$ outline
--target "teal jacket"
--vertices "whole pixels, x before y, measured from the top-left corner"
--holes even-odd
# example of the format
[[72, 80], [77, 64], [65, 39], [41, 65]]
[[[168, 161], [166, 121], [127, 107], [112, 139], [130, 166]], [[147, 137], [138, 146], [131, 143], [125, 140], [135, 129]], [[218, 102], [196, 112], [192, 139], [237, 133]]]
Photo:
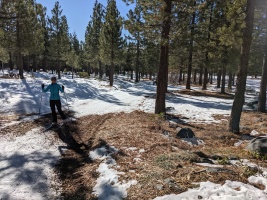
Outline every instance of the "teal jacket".
[[50, 100], [60, 100], [60, 98], [59, 91], [64, 92], [59, 84], [55, 83], [56, 84], [50, 84], [45, 90], [43, 87], [42, 91], [44, 92], [48, 92], [46, 91], [50, 90]]

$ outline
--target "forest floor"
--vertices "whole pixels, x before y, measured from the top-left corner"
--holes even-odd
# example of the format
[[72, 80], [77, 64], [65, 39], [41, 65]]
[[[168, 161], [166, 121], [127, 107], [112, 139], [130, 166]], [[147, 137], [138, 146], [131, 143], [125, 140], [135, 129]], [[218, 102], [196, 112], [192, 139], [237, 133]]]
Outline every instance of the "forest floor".
[[[267, 115], [254, 112], [244, 112], [241, 121], [242, 132], [238, 135], [227, 132], [227, 118], [221, 115], [213, 116], [223, 121], [222, 123], [206, 124], [178, 122], [174, 124], [158, 115], [150, 114], [139, 111], [128, 113], [113, 113], [102, 115], [92, 115], [82, 117], [58, 130], [45, 133], [52, 144], [57, 146], [59, 141], [64, 141], [64, 146], [60, 145], [61, 151], [59, 162], [55, 165], [54, 171], [60, 183], [60, 187], [55, 184], [57, 195], [64, 199], [98, 199], [95, 192], [96, 183], [101, 174], [98, 169], [103, 160], [92, 160], [88, 155], [96, 149], [115, 147], [118, 151], [112, 152], [111, 156], [116, 161], [116, 165], [111, 167], [118, 170], [117, 176], [118, 180], [113, 180], [113, 176], [104, 183], [113, 186], [114, 191], [110, 191], [109, 187], [102, 185], [102, 193], [107, 195], [115, 191], [117, 196], [123, 196], [119, 189], [123, 182], [137, 181], [127, 191], [127, 199], [151, 199], [170, 194], [180, 194], [191, 188], [198, 188], [201, 182], [210, 182], [223, 185], [227, 181], [236, 181], [253, 186], [253, 190], [249, 189], [244, 192], [255, 191], [261, 196], [266, 190], [264, 183], [249, 183], [248, 178], [257, 174], [263, 176], [267, 167], [267, 163], [244, 149], [249, 140], [249, 133], [258, 127], [258, 131], [266, 135], [267, 125]], [[7, 132], [14, 133], [17, 138], [32, 129], [44, 125], [48, 120], [46, 116], [29, 123], [24, 122], [14, 126], [9, 131], [9, 127], [1, 129], [1, 136]], [[196, 136], [196, 141], [185, 140], [176, 138], [178, 128], [192, 128]], [[240, 191], [242, 186], [236, 186], [236, 191]], [[178, 116], [168, 116], [177, 120]]]
[[[267, 199], [267, 165], [263, 158], [248, 152], [245, 148], [248, 142], [255, 137], [249, 134], [255, 130], [265, 137], [267, 133], [267, 114], [258, 113], [254, 111], [244, 111], [242, 115], [240, 136], [227, 132], [230, 106], [233, 98], [232, 94], [221, 94], [213, 87], [207, 91], [201, 91], [195, 85], [190, 92], [182, 87], [170, 86], [167, 101], [168, 112], [166, 116], [153, 114], [153, 106], [155, 99], [155, 86], [147, 82], [137, 84], [118, 78], [114, 88], [107, 87], [104, 82], [83, 79], [71, 80], [67, 77], [60, 81], [67, 87], [69, 101], [72, 105], [71, 111], [66, 114], [76, 120], [71, 123], [67, 124], [58, 129], [43, 132], [45, 124], [49, 123], [51, 116], [47, 114], [40, 118], [34, 114], [38, 104], [33, 103], [39, 100], [37, 84], [47, 79], [47, 75], [41, 74], [35, 81], [30, 79], [26, 83], [13, 80], [6, 86], [6, 81], [0, 80], [0, 93], [2, 97], [2, 104], [7, 105], [6, 110], [4, 106], [0, 108], [3, 112], [0, 118], [1, 155], [0, 164], [0, 199], [100, 199], [154, 199], [158, 200], [179, 199], [211, 199], [219, 195], [221, 198], [236, 197], [236, 199]], [[181, 128], [191, 128], [197, 137], [191, 139], [179, 139], [175, 136]], [[247, 93], [246, 98], [247, 102], [253, 101], [255, 97]], [[258, 80], [249, 80], [248, 85], [258, 85]], [[42, 108], [47, 112], [47, 104]], [[12, 90], [7, 91], [6, 87]], [[21, 87], [21, 91], [16, 88]]]

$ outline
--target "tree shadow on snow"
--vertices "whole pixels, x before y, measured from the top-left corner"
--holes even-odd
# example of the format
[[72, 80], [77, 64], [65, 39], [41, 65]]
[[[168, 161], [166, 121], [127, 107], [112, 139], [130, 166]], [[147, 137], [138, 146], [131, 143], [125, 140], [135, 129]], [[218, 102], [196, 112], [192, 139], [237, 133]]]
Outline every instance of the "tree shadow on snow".
[[217, 100], [210, 100], [208, 99], [204, 101], [202, 101], [198, 99], [193, 97], [188, 98], [178, 95], [180, 96], [177, 95], [170, 97], [167, 97], [167, 102], [171, 103], [180, 104], [187, 104], [195, 106], [201, 108], [215, 109], [224, 110], [230, 110], [232, 106], [232, 103], [220, 102], [215, 101]]
[[20, 192], [27, 192], [28, 190], [32, 190], [34, 194], [38, 194], [42, 196], [42, 198], [47, 199], [51, 198], [49, 189], [50, 187], [47, 182], [48, 176], [47, 178], [46, 172], [42, 166], [44, 164], [48, 165], [53, 166], [55, 165], [54, 160], [56, 160], [55, 156], [48, 152], [44, 153], [40, 151], [35, 151], [28, 154], [22, 154], [18, 152], [14, 152], [14, 153], [8, 156], [1, 156], [0, 161], [0, 177], [0, 184], [4, 186], [5, 182], [13, 187], [8, 191], [0, 191], [0, 199], [5, 200], [15, 198], [12, 197], [12, 193], [16, 194]]
[[125, 104], [113, 95], [106, 93], [109, 91], [102, 88], [97, 88], [88, 81], [89, 82], [80, 82], [80, 83], [75, 80], [71, 83], [67, 80], [60, 80], [60, 84], [61, 83], [67, 87], [68, 87], [68, 85], [72, 84], [70, 90], [67, 92], [66, 93], [68, 99], [72, 101], [74, 101], [71, 99], [77, 98], [82, 100], [91, 99], [95, 99], [110, 103], [117, 105], [125, 106], [127, 104]]

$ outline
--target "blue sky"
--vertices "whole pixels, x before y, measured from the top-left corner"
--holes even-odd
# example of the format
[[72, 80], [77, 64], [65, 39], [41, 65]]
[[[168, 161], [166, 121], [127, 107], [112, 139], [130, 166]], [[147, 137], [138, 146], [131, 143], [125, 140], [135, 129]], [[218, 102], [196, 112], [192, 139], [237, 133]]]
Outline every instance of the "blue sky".
[[[92, 0], [58, 0], [60, 5], [63, 10], [62, 14], [66, 16], [68, 21], [69, 29], [70, 33], [76, 32], [77, 36], [79, 40], [84, 40], [84, 36], [86, 28], [90, 19], [90, 15], [92, 15], [94, 3], [96, 1]], [[40, 3], [47, 8], [47, 15], [51, 16], [51, 10], [53, 9], [54, 5], [57, 0], [36, 0], [37, 3]], [[131, 7], [127, 6], [126, 5], [122, 0], [117, 0], [117, 6], [121, 14], [121, 16], [126, 18], [126, 15]], [[106, 6], [107, 2], [107, 0], [98, 0], [98, 3], [99, 2], [105, 6]]]

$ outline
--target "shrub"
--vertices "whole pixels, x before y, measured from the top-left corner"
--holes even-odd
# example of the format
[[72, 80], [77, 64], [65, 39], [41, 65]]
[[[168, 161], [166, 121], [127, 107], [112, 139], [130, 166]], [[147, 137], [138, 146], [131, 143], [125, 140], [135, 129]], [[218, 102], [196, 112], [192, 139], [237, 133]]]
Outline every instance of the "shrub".
[[81, 78], [89, 78], [90, 77], [88, 73], [86, 72], [77, 72], [77, 75]]

